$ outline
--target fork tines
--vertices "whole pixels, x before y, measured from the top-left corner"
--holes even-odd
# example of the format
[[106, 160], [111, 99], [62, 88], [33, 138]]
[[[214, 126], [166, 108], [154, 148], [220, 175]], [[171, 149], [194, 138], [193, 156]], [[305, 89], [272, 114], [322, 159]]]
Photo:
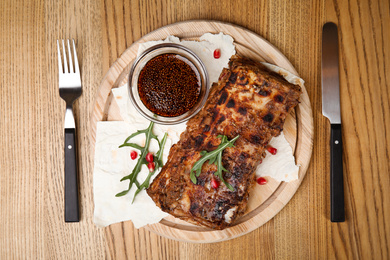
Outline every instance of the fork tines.
[[[68, 51], [66, 51], [65, 45], [65, 41], [63, 38], [62, 40], [58, 40], [57, 39], [58, 57], [59, 72], [61, 75], [61, 72], [66, 73], [74, 73], [78, 74], [79, 72], [79, 67], [75, 44], [74, 40], [72, 38], [73, 52], [73, 56], [74, 62], [73, 64], [72, 55], [70, 40], [68, 39], [66, 40], [67, 42]], [[61, 52], [60, 41], [62, 42], [62, 55], [61, 54]], [[61, 57], [62, 56], [63, 57], [63, 61], [62, 63]], [[69, 60], [69, 64], [68, 66], [68, 62]]]

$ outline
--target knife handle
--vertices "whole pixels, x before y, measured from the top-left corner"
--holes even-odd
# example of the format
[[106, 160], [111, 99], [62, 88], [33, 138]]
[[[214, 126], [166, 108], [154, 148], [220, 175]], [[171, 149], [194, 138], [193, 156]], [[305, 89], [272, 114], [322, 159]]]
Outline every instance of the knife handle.
[[79, 208], [78, 193], [77, 168], [76, 153], [75, 136], [76, 136], [74, 127], [69, 129], [65, 129], [65, 222], [79, 222]]
[[345, 222], [344, 196], [343, 173], [342, 146], [342, 141], [341, 124], [331, 124], [331, 138], [330, 149], [331, 171], [330, 181], [331, 193], [331, 222]]

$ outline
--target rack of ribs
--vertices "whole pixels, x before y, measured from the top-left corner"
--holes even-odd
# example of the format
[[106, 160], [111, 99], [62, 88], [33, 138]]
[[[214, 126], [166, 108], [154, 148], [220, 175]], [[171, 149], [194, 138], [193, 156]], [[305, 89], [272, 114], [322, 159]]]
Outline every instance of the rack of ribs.
[[[291, 84], [278, 74], [270, 71], [260, 63], [236, 55], [231, 57], [228, 68], [223, 69], [218, 82], [212, 88], [206, 104], [198, 114], [187, 122], [187, 128], [181, 135], [178, 143], [171, 147], [167, 162], [147, 190], [149, 195], [162, 210], [174, 216], [194, 224], [201, 225], [215, 229], [223, 229], [234, 224], [235, 220], [245, 212], [250, 190], [255, 182], [255, 171], [265, 154], [266, 147], [272, 137], [278, 136], [283, 129], [283, 125], [288, 114], [299, 102], [301, 91], [299, 86]], [[190, 178], [190, 173], [193, 166], [201, 157], [201, 152], [215, 150], [222, 140], [217, 135], [226, 135], [230, 140], [238, 135], [240, 136], [235, 142], [233, 147], [229, 147], [224, 150], [222, 156], [223, 167], [227, 169], [223, 176], [226, 181], [233, 187], [234, 191], [227, 188], [220, 179], [218, 188], [213, 188], [211, 184], [217, 170], [217, 165], [204, 163], [200, 174], [195, 185]]]

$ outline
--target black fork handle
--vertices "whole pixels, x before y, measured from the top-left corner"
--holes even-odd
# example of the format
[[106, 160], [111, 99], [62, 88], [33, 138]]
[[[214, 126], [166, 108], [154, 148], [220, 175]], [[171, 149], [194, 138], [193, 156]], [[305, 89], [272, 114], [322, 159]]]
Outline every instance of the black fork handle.
[[69, 129], [65, 129], [65, 222], [79, 222], [79, 211], [78, 188], [78, 181], [76, 153], [76, 144], [75, 139], [76, 135], [74, 127]]

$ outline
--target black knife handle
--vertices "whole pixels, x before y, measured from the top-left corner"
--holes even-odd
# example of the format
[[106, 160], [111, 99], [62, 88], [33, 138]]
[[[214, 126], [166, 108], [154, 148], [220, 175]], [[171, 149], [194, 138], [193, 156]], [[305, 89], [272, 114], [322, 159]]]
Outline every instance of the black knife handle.
[[330, 181], [331, 193], [331, 222], [345, 222], [344, 196], [343, 173], [342, 146], [342, 139], [341, 124], [331, 124], [331, 132], [330, 149], [331, 171]]
[[65, 222], [79, 222], [79, 211], [78, 190], [77, 163], [76, 156], [75, 129], [65, 129]]

